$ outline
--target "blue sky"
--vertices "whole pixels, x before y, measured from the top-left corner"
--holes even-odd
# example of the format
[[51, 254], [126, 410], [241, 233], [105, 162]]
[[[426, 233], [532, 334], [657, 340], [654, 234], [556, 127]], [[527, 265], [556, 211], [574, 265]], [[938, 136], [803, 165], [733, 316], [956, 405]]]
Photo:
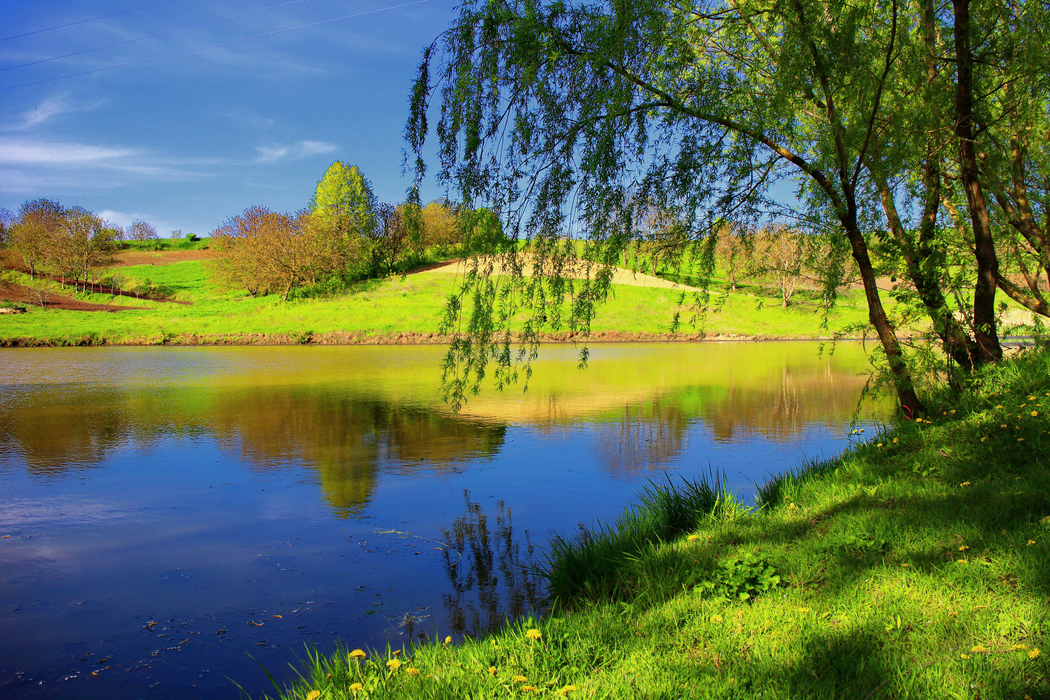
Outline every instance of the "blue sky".
[[[429, 0], [405, 6], [405, 0], [96, 0], [0, 1], [0, 206], [16, 211], [25, 200], [43, 197], [85, 207], [124, 227], [137, 218], [155, 224], [164, 238], [174, 229], [206, 235], [229, 217], [256, 203], [282, 212], [304, 208], [327, 167], [338, 159], [361, 167], [381, 201], [402, 201], [410, 181], [401, 177], [403, 138], [410, 88], [422, 49], [450, 25], [455, 5], [447, 0]], [[347, 16], [359, 16], [155, 60], [147, 59]], [[114, 13], [119, 15], [25, 36], [16, 36]], [[428, 199], [441, 195], [441, 191], [423, 192]]]

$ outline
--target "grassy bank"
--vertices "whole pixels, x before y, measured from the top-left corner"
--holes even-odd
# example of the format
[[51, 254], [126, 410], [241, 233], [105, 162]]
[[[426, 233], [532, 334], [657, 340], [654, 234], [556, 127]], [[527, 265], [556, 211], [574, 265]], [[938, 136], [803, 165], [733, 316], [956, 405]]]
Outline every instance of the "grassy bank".
[[1050, 351], [1032, 351], [984, 373], [967, 390], [934, 396], [927, 420], [892, 425], [834, 460], [805, 466], [762, 487], [756, 511], [727, 499], [716, 482], [651, 489], [613, 525], [550, 543], [548, 570], [556, 613], [543, 620], [518, 620], [490, 638], [453, 643], [440, 641], [394, 651], [340, 651], [330, 657], [312, 656], [302, 682], [282, 692], [284, 698], [484, 698], [554, 696], [609, 698], [1050, 698], [1048, 615], [1050, 591]]
[[[455, 283], [454, 275], [435, 271], [361, 282], [340, 290], [317, 290], [285, 303], [277, 294], [253, 299], [240, 290], [223, 289], [213, 282], [206, 261], [192, 260], [164, 263], [165, 252], [153, 252], [157, 263], [119, 267], [126, 294], [73, 293], [71, 287], [54, 292], [91, 304], [131, 307], [111, 313], [27, 306], [28, 313], [0, 317], [0, 345], [71, 345], [268, 343], [272, 344], [370, 342], [378, 340], [433, 341], [446, 300]], [[700, 327], [682, 326], [684, 337], [760, 337], [808, 338], [828, 336], [830, 330], [822, 328], [819, 301], [800, 295], [795, 304], [784, 310], [775, 300], [753, 289], [743, 289], [723, 300], [720, 312], [707, 315]], [[673, 290], [616, 284], [609, 302], [601, 307], [592, 329], [599, 339], [624, 340], [666, 337], [681, 294]], [[830, 329], [865, 323], [867, 314], [862, 296], [855, 292], [844, 298], [830, 316]], [[11, 273], [11, 281], [31, 287], [43, 284], [19, 273]], [[136, 297], [139, 293], [169, 300], [155, 301]]]

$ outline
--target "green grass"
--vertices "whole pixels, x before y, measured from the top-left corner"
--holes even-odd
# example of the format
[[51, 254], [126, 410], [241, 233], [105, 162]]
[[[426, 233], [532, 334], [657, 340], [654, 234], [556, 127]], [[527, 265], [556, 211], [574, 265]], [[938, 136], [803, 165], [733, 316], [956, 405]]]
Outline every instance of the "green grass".
[[[1050, 698], [1048, 607], [1050, 579], [1050, 351], [1030, 352], [980, 374], [964, 392], [945, 392], [929, 400], [933, 410], [922, 422], [898, 422], [834, 460], [806, 465], [763, 486], [755, 511], [719, 506], [718, 482], [649, 489], [618, 523], [571, 540], [553, 541], [546, 573], [552, 581], [566, 576], [576, 594], [560, 597], [553, 616], [519, 620], [487, 638], [450, 643], [438, 640], [399, 650], [368, 650], [367, 659], [352, 657], [345, 648], [327, 656], [311, 652], [301, 670], [301, 680], [280, 692], [283, 698], [484, 698], [556, 696], [599, 698]], [[615, 543], [627, 542], [630, 551], [616, 553]]]
[[[414, 275], [361, 282], [334, 293], [304, 293], [285, 303], [277, 294], [253, 299], [241, 290], [223, 289], [214, 283], [206, 262], [186, 261], [174, 263], [123, 267], [116, 270], [127, 279], [124, 291], [156, 294], [191, 305], [152, 302], [125, 295], [77, 294], [76, 298], [93, 303], [137, 307], [133, 310], [107, 313], [30, 308], [29, 313], [5, 317], [0, 325], [0, 344], [128, 344], [224, 342], [294, 342], [308, 337], [312, 342], [347, 342], [348, 336], [365, 337], [429, 336], [437, 331], [447, 295], [453, 290], [453, 275]], [[684, 314], [679, 331], [685, 334], [802, 338], [827, 336], [834, 329], [865, 322], [866, 314], [861, 295], [848, 296], [831, 314], [829, 328], [822, 328], [819, 304], [800, 295], [796, 304], [782, 310], [776, 300], [743, 291], [725, 298], [718, 309], [693, 323]], [[601, 307], [592, 328], [595, 333], [643, 336], [667, 334], [682, 295], [672, 290], [617, 285], [608, 303]], [[14, 272], [14, 281], [29, 285], [38, 284]]]

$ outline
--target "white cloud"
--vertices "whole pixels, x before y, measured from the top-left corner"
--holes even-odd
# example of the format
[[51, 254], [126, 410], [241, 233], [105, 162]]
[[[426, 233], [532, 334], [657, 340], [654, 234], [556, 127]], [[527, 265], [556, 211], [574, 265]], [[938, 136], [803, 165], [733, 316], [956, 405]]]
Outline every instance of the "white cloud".
[[0, 164], [23, 165], [45, 165], [54, 166], [91, 164], [138, 155], [137, 150], [124, 148], [113, 148], [81, 144], [37, 141], [9, 141], [0, 143]]
[[159, 157], [142, 149], [118, 146], [99, 145], [38, 139], [0, 139], [0, 192], [24, 193], [43, 188], [87, 188], [114, 187], [128, 184], [132, 177], [157, 181], [182, 181], [212, 176], [212, 172], [200, 171], [200, 166], [214, 165], [222, 161], [212, 158], [174, 159]]
[[327, 142], [304, 140], [291, 145], [279, 145], [259, 146], [255, 148], [260, 154], [255, 162], [259, 163], [266, 162], [272, 162], [280, 160], [296, 160], [310, 156], [330, 153], [338, 149], [338, 145]]

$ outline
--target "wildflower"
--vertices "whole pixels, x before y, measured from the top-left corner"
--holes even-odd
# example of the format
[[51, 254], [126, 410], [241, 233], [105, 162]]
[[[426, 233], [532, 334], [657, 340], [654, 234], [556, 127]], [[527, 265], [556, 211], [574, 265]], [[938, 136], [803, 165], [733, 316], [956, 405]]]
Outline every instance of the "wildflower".
[[953, 409], [949, 412], [953, 415], [957, 412], [955, 411], [957, 410]]
[[997, 404], [996, 409], [1002, 409], [1003, 407], [1002, 405], [998, 405]]
[[572, 685], [567, 685], [558, 691], [558, 694], [562, 695], [566, 695], [571, 692], [573, 692], [577, 690], [576, 686]]
[[534, 687], [529, 685], [525, 685], [521, 687], [522, 692], [530, 693], [535, 691]]
[[1009, 427], [1008, 426], [1007, 424], [1003, 424], [1002, 423], [1001, 428], [1005, 429]]
[[1036, 648], [1031, 650], [1028, 654], [1028, 658], [1033, 659], [1035, 659], [1039, 657], [1041, 653], [1040, 649]]
[[971, 652], [977, 653], [982, 652], [986, 652], [987, 648], [982, 645], [974, 645], [976, 646], [972, 647]]
[[392, 670], [396, 671], [401, 667], [402, 663], [399, 659], [390, 659], [385, 665]]
[[497, 673], [497, 671], [496, 667], [492, 666], [488, 668], [488, 671], [489, 675], [495, 677]]
[[723, 622], [723, 617], [720, 615], [715, 615], [711, 616], [710, 621], [711, 623], [716, 624]]
[[982, 437], [980, 441], [983, 442], [985, 442], [987, 439], [987, 437]]
[[895, 437], [893, 440], [893, 444], [898, 444], [899, 441], [898, 438]]
[[1028, 546], [1033, 545], [1037, 543], [1033, 540], [1028, 540], [1027, 543]]
[[804, 614], [810, 612], [810, 609], [805, 607], [800, 607], [798, 610], [799, 613]]
[[515, 683], [520, 683], [524, 682], [528, 680], [526, 676], [520, 675], [515, 675], [512, 680]]
[[968, 481], [960, 483], [960, 487], [964, 487], [972, 485], [971, 482]]
[[880, 442], [879, 444], [878, 442], [876, 446], [879, 448], [883, 447], [883, 443]]
[[906, 568], [910, 567], [910, 564], [908, 563], [904, 563], [903, 562], [902, 567]]
[[1038, 411], [1033, 410], [1031, 413], [1032, 418], [1033, 417], [1037, 417], [1038, 415]]
[[542, 638], [542, 633], [537, 629], [530, 629], [525, 634], [526, 638], [531, 639], [537, 640]]
[[961, 545], [958, 549], [958, 551], [967, 551], [969, 548], [969, 546], [965, 545]]
[[364, 690], [363, 689], [363, 685], [359, 682], [355, 682], [349, 686], [349, 690], [354, 691]]
[[962, 653], [961, 655], [960, 653], [960, 658], [965, 659], [963, 660], [968, 659], [970, 658], [968, 654]]
[[366, 654], [363, 650], [359, 649], [354, 649], [349, 655], [350, 659], [366, 658]]
[[421, 673], [419, 669], [414, 667], [409, 667], [406, 671], [408, 675], [413, 676], [417, 676], [421, 675]]
[[306, 695], [306, 700], [316, 700], [320, 697], [321, 693], [319, 690], [312, 690]]
[[1029, 396], [1028, 399], [1033, 401], [1035, 400], [1035, 396]]
[[1024, 650], [1028, 648], [1027, 645], [1021, 644], [1015, 644], [1011, 646], [1011, 651], [1017, 651]]
[[960, 559], [956, 561], [959, 564], [967, 564], [967, 560], [965, 559]]
[[452, 640], [451, 636], [446, 636], [445, 641], [444, 639], [444, 644], [448, 645], [449, 644], [453, 641]]
[[1023, 438], [1018, 438], [1017, 442], [1023, 442], [1026, 440]]
[[690, 542], [694, 542], [698, 540], [699, 540], [699, 535], [694, 534], [688, 536], [687, 539]]

